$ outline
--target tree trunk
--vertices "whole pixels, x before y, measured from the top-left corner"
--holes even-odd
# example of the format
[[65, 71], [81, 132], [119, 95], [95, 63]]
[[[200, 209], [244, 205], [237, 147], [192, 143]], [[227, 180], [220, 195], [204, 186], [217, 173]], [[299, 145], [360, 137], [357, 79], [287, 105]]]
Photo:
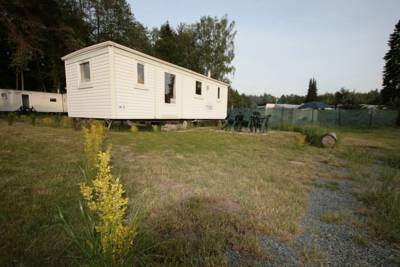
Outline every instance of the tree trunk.
[[25, 71], [21, 70], [21, 89], [23, 92], [25, 88], [24, 85], [24, 76], [23, 72]]
[[16, 88], [14, 89], [18, 90], [19, 88], [19, 70], [17, 66], [16, 71]]

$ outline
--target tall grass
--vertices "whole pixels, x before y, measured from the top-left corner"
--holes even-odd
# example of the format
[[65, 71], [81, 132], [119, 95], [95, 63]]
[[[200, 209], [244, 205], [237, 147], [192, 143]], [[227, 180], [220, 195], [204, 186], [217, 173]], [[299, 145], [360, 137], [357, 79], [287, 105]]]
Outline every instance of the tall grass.
[[9, 126], [13, 125], [14, 122], [16, 118], [16, 114], [13, 112], [9, 112], [7, 115], [7, 121]]
[[376, 194], [374, 203], [377, 209], [379, 215], [378, 219], [383, 227], [383, 232], [386, 236], [395, 241], [400, 241], [400, 184], [399, 179], [400, 177], [399, 172], [395, 172], [391, 171], [384, 178], [382, 184], [380, 188]]
[[373, 208], [375, 215], [373, 219], [375, 223], [376, 229], [378, 234], [385, 238], [396, 242], [400, 242], [400, 167], [397, 154], [387, 151], [383, 155], [381, 150], [366, 148], [357, 148], [351, 146], [343, 151], [344, 158], [348, 161], [353, 173], [353, 178], [357, 180], [363, 190], [360, 194], [361, 199], [368, 205]]

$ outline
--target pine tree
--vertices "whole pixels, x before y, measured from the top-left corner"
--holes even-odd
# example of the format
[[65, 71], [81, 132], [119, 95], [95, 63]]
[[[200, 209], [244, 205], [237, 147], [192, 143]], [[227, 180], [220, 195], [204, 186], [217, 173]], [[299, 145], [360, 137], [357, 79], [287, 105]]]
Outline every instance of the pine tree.
[[306, 98], [306, 102], [318, 101], [317, 100], [317, 84], [315, 78], [311, 78], [309, 82], [308, 92]]
[[180, 52], [178, 49], [177, 36], [176, 32], [170, 25], [168, 21], [165, 24], [161, 25], [159, 30], [157, 29], [154, 30], [153, 33], [155, 39], [154, 44], [154, 50], [155, 56], [162, 59], [175, 64], [179, 64]]
[[381, 92], [383, 103], [392, 106], [399, 108], [399, 113], [397, 121], [397, 124], [400, 125], [400, 19], [395, 28], [394, 32], [390, 36], [388, 44], [389, 46], [389, 51], [385, 54], [384, 60], [386, 61], [383, 74], [383, 88]]
[[383, 100], [385, 104], [394, 104], [394, 100], [400, 96], [400, 19], [396, 26], [394, 31], [391, 35], [388, 43], [389, 49], [384, 58], [386, 62], [384, 69], [383, 76], [383, 89], [381, 92]]

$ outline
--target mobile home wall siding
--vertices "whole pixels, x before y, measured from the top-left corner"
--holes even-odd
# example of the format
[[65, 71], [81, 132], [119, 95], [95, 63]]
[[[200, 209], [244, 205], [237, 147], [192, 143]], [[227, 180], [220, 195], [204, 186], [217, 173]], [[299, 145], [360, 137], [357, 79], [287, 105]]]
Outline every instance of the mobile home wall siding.
[[[38, 112], [67, 112], [63, 107], [63, 98], [66, 96], [61, 94], [56, 93], [52, 93], [33, 91], [27, 91], [7, 89], [0, 89], [0, 111], [6, 111], [8, 112], [13, 111], [17, 111], [22, 105], [22, 95], [29, 95], [29, 107], [32, 108], [32, 107]], [[51, 102], [51, 99], [56, 100]]]
[[[129, 119], [218, 119], [226, 118], [227, 106], [227, 87], [200, 76], [194, 75], [168, 65], [162, 64], [141, 56], [126, 51], [119, 48], [114, 48], [114, 56], [115, 82], [117, 98], [117, 117]], [[164, 81], [166, 72], [175, 75], [175, 103], [165, 103], [165, 94]], [[144, 64], [145, 74], [145, 86], [137, 85], [137, 62]], [[195, 95], [195, 81], [202, 81], [202, 96]], [[220, 87], [220, 99], [217, 99], [217, 87]]]
[[[226, 86], [219, 85], [211, 82], [203, 78], [197, 78], [168, 68], [156, 67], [156, 77], [157, 77], [155, 86], [157, 94], [156, 97], [156, 118], [161, 119], [221, 119], [226, 117], [227, 107], [226, 109], [227, 97], [223, 95], [226, 94], [227, 90]], [[174, 74], [176, 78], [175, 84], [176, 96], [175, 103], [165, 103], [164, 94], [164, 76], [166, 72]], [[195, 95], [195, 87], [196, 81], [202, 82], [202, 95]], [[217, 87], [220, 87], [220, 94], [221, 98], [217, 99]]]
[[[182, 117], [187, 118], [212, 119], [218, 119], [225, 118], [226, 114], [226, 99], [225, 95], [226, 91], [226, 86], [219, 85], [211, 82], [205, 79], [194, 79], [190, 77], [185, 77], [184, 82], [185, 80], [183, 91], [183, 99], [184, 99], [182, 108], [183, 112]], [[201, 96], [196, 94], [195, 87], [196, 81], [200, 81], [202, 84]], [[220, 89], [220, 99], [218, 99], [218, 86]]]
[[[117, 118], [130, 119], [153, 119], [155, 116], [155, 104], [154, 97], [155, 93], [154, 82], [154, 67], [151, 65], [128, 56], [121, 54], [119, 54], [116, 50], [114, 58], [115, 80], [117, 114]], [[144, 64], [144, 75], [145, 79], [144, 84], [137, 83], [137, 63]]]
[[[67, 93], [68, 113], [70, 117], [95, 118], [112, 118], [112, 102], [110, 80], [110, 61], [108, 49], [104, 49], [101, 51], [96, 51], [96, 53], [89, 53], [77, 58], [65, 61], [66, 77]], [[90, 82], [85, 86], [80, 86], [80, 63], [84, 62], [89, 60], [90, 68]]]

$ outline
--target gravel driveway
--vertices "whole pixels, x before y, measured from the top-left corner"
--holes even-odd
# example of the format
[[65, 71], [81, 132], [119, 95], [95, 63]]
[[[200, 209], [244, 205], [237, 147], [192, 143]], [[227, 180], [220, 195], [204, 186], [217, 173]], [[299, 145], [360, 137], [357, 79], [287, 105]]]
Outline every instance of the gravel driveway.
[[[270, 262], [266, 262], [261, 266], [318, 266], [322, 265], [335, 266], [399, 266], [399, 259], [400, 255], [399, 250], [389, 243], [384, 241], [378, 241], [367, 237], [367, 233], [350, 221], [360, 221], [364, 220], [363, 216], [356, 212], [364, 207], [363, 203], [355, 199], [351, 193], [351, 183], [347, 181], [333, 181], [324, 179], [316, 176], [315, 181], [316, 188], [309, 194], [309, 207], [303, 223], [304, 233], [296, 239], [291, 242], [279, 242], [266, 236], [262, 237], [262, 242], [265, 249], [277, 256]], [[341, 222], [328, 222], [320, 218], [325, 214], [341, 214], [339, 218], [344, 220]]]

